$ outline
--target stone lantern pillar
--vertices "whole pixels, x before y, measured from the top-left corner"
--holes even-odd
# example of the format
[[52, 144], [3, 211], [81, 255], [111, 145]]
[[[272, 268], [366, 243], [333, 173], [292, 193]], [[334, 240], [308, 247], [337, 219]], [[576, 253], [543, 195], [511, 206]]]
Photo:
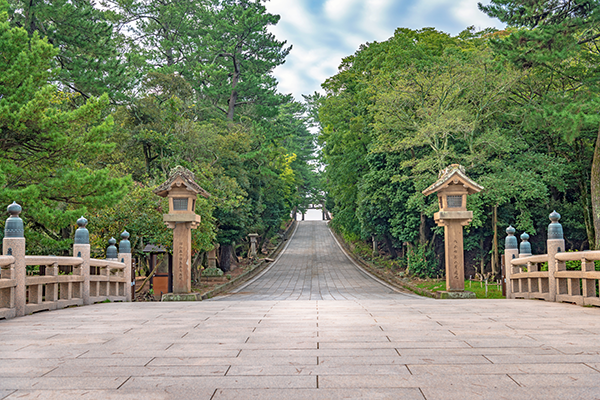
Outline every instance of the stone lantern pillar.
[[251, 244], [250, 249], [250, 258], [255, 258], [257, 255], [257, 239], [259, 235], [256, 233], [251, 233], [253, 234], [248, 234], [248, 236], [250, 239]]
[[173, 229], [173, 293], [178, 294], [191, 293], [191, 230], [198, 228], [201, 218], [194, 212], [198, 193], [207, 199], [211, 195], [203, 189], [196, 183], [194, 173], [178, 165], [173, 171], [169, 179], [153, 192], [159, 196], [167, 197], [169, 201], [169, 213], [162, 216], [168, 228]]
[[440, 211], [434, 214], [434, 219], [437, 225], [444, 227], [446, 282], [446, 292], [438, 292], [438, 298], [475, 298], [474, 292], [464, 292], [464, 261], [463, 228], [471, 222], [473, 215], [472, 211], [467, 211], [466, 204], [468, 195], [480, 192], [484, 188], [473, 181], [466, 176], [464, 167], [454, 163], [440, 172], [438, 181], [422, 192], [425, 196], [437, 193]]

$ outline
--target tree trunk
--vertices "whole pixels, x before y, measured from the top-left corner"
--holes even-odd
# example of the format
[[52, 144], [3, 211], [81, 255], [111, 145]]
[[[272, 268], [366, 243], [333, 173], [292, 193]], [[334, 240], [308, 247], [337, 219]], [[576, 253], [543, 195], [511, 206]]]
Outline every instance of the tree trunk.
[[406, 249], [407, 267], [405, 272], [408, 276], [410, 273], [410, 263], [411, 265], [410, 258], [412, 257], [413, 253], [413, 246], [410, 242], [406, 242], [407, 250]]
[[201, 278], [201, 269], [199, 268], [202, 264], [205, 256], [205, 252], [198, 252], [195, 257], [192, 263], [191, 272], [191, 278], [192, 282], [197, 283], [199, 283]]
[[578, 184], [580, 191], [580, 203], [583, 211], [584, 223], [586, 229], [586, 233], [588, 245], [590, 250], [593, 250], [595, 247], [595, 235], [593, 222], [594, 220], [589, 192], [588, 185], [584, 177], [578, 180]]
[[231, 265], [232, 251], [233, 247], [230, 243], [226, 245], [221, 245], [220, 247], [219, 264], [220, 269], [225, 273], [227, 273], [231, 271]]
[[426, 222], [427, 222], [425, 214], [421, 211], [420, 217], [419, 238], [419, 244], [422, 246], [426, 245], [427, 241]]
[[495, 278], [498, 273], [498, 261], [499, 257], [498, 246], [498, 241], [497, 218], [497, 205], [494, 205], [493, 208], [492, 218], [493, 230], [492, 254], [492, 274]]
[[233, 58], [234, 72], [232, 78], [232, 89], [229, 100], [227, 116], [227, 120], [233, 121], [234, 117], [236, 102], [237, 104], [238, 94], [236, 88], [239, 81], [240, 74], [239, 67], [235, 58]]
[[172, 66], [174, 65], [174, 61], [173, 52], [172, 48], [168, 48], [166, 51], [166, 58], [167, 64], [168, 66]]
[[389, 252], [392, 259], [396, 259], [397, 257], [397, 253], [394, 247], [393, 246], [392, 242], [388, 235], [387, 234], [383, 236], [386, 243], [386, 247], [387, 247]]
[[590, 177], [591, 179], [591, 197], [593, 216], [593, 224], [595, 232], [594, 239], [595, 237], [594, 244], [590, 243], [590, 249], [597, 249], [600, 244], [600, 129], [599, 127], [598, 136], [595, 144], [595, 148]]
[[484, 244], [484, 240], [482, 236], [480, 239], [480, 249], [482, 253], [481, 252], [480, 269], [480, 273], [482, 277], [484, 276], [485, 268], [485, 259]]

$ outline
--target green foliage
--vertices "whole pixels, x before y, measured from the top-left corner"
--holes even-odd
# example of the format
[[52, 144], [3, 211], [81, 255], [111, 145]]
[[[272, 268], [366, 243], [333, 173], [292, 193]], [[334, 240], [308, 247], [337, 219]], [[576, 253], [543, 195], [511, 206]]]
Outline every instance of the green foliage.
[[[498, 43], [508, 40], [519, 31], [476, 31], [470, 27], [454, 37], [431, 28], [412, 30], [401, 28], [388, 41], [364, 44], [354, 55], [343, 60], [338, 73], [323, 84], [327, 96], [316, 99], [321, 130], [319, 138], [326, 167], [327, 191], [335, 204], [333, 226], [346, 236], [372, 238], [386, 243], [386, 253], [394, 258], [394, 247], [416, 249], [401, 256], [424, 261], [415, 265], [417, 275], [434, 276], [440, 272], [435, 260], [443, 259], [442, 228], [434, 226], [432, 218], [438, 207], [436, 196], [424, 197], [421, 192], [436, 180], [438, 171], [453, 163], [464, 165], [470, 177], [487, 189], [469, 197], [467, 206], [474, 214], [472, 223], [465, 229], [465, 249], [474, 252], [473, 262], [485, 261], [493, 251], [494, 232], [511, 224], [519, 230], [534, 234], [547, 226], [547, 216], [552, 209], [565, 210], [570, 236], [580, 244], [586, 240], [593, 243], [593, 229], [589, 205], [590, 167], [598, 123], [596, 95], [572, 76], [584, 78], [594, 72], [593, 55], [580, 51], [547, 68], [520, 68], [507, 56], [498, 56]], [[497, 210], [498, 219], [492, 220], [493, 210]], [[544, 245], [534, 241], [534, 248]]]
[[[506, 298], [502, 294], [502, 290], [501, 286], [494, 284], [489, 284], [487, 290], [487, 295], [486, 293], [485, 282], [465, 280], [465, 290], [474, 292], [477, 299], [502, 299]], [[423, 288], [434, 292], [446, 290], [446, 281], [427, 281], [417, 285], [418, 288]]]
[[45, 37], [56, 51], [52, 60], [53, 67], [57, 67], [55, 78], [65, 90], [80, 93], [86, 98], [108, 93], [113, 100], [121, 101], [127, 98], [126, 94], [131, 88], [137, 76], [136, 69], [127, 67], [121, 44], [121, 38], [115, 31], [110, 19], [110, 12], [97, 8], [92, 0], [55, 0], [51, 2], [40, 0], [25, 1], [21, 0], [9, 0], [9, 19], [11, 26], [22, 27], [33, 41], [38, 37]]
[[166, 179], [174, 166], [181, 165], [195, 172], [198, 183], [213, 196], [198, 201], [196, 211], [203, 221], [193, 233], [193, 251], [200, 252], [214, 248], [215, 241], [225, 246], [243, 241], [249, 232], [258, 232], [266, 241], [275, 235], [294, 207], [306, 204], [317, 178], [310, 163], [314, 160], [315, 139], [308, 129], [305, 106], [277, 93], [272, 68], [282, 64], [290, 49], [266, 29], [276, 24], [280, 17], [268, 13], [260, 0], [224, 0], [155, 2], [122, 0], [102, 0], [99, 7], [91, 0], [49, 2], [12, 0], [0, 2], [2, 14], [0, 32], [0, 128], [0, 203], [7, 204], [15, 200], [22, 204], [30, 253], [68, 253], [76, 220], [82, 214], [88, 217], [93, 253], [102, 256], [108, 239], [128, 229], [135, 255], [141, 256], [145, 243], [169, 248], [172, 234], [161, 220], [166, 208], [165, 201], [155, 196], [151, 190]]
[[70, 100], [76, 95], [64, 93], [47, 83], [53, 76], [52, 61], [57, 51], [44, 39], [40, 39], [36, 32], [30, 37], [24, 29], [13, 27], [3, 21], [0, 25], [0, 52], [3, 56], [0, 62], [0, 90], [3, 94], [0, 101], [0, 204], [10, 204], [13, 200], [23, 205], [29, 252], [50, 252], [55, 254], [67, 251], [71, 242], [70, 228], [77, 218], [91, 209], [118, 202], [125, 192], [130, 179], [111, 177], [109, 171], [95, 164], [97, 157], [112, 150], [112, 145], [105, 143], [112, 126], [112, 118], [103, 118], [102, 114], [108, 104], [108, 97], [90, 98], [77, 108]]
[[414, 276], [422, 278], [436, 278], [444, 275], [444, 270], [440, 267], [435, 254], [431, 248], [427, 246], [416, 246], [416, 247], [409, 249], [407, 256], [407, 272]]
[[217, 268], [207, 268], [209, 269], [204, 269], [202, 272], [202, 276], [207, 277], [222, 277], [224, 274], [222, 270]]

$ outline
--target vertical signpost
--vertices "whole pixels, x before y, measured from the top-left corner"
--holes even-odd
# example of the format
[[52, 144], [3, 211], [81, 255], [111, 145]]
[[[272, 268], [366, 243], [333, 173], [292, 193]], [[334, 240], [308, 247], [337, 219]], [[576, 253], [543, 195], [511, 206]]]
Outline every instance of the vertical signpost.
[[472, 211], [467, 211], [466, 204], [468, 195], [480, 192], [484, 188], [473, 181], [466, 176], [464, 167], [457, 164], [453, 164], [440, 172], [438, 181], [422, 192], [427, 196], [437, 192], [440, 211], [434, 214], [434, 219], [437, 225], [444, 227], [446, 282], [446, 291], [437, 292], [438, 298], [474, 298], [475, 294], [464, 290], [464, 261], [463, 228], [471, 222], [473, 215]]
[[191, 293], [191, 230], [197, 228], [201, 220], [199, 215], [195, 214], [196, 201], [198, 193], [207, 199], [210, 195], [195, 182], [195, 175], [190, 171], [180, 166], [172, 171], [171, 177], [153, 192], [159, 196], [169, 198], [169, 213], [162, 216], [168, 228], [173, 229], [173, 294], [184, 294]]

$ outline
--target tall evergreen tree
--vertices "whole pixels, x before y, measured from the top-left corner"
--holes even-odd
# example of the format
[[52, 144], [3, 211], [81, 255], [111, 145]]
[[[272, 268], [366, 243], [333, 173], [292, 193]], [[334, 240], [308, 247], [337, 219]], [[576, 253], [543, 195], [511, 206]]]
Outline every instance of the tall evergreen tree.
[[28, 225], [27, 234], [30, 241], [29, 250], [56, 253], [67, 251], [71, 234], [69, 229], [77, 218], [91, 209], [118, 202], [124, 192], [128, 179], [112, 178], [107, 169], [98, 168], [95, 164], [98, 154], [110, 151], [112, 146], [105, 144], [106, 137], [111, 128], [112, 120], [101, 116], [108, 104], [108, 96], [87, 99], [81, 107], [74, 107], [71, 98], [76, 95], [62, 92], [47, 83], [55, 75], [52, 66], [57, 50], [36, 32], [31, 35], [23, 28], [11, 27], [6, 20], [7, 14], [3, 12], [0, 16], [0, 87], [0, 205], [15, 201], [23, 204], [25, 221]]
[[[600, 86], [600, 3], [596, 0], [554, 0], [550, 1], [538, 0], [493, 0], [486, 7], [479, 3], [479, 8], [490, 16], [495, 17], [515, 28], [510, 35], [494, 42], [497, 51], [516, 65], [525, 70], [539, 71], [553, 78], [547, 81], [553, 86], [558, 86], [543, 103], [542, 113], [547, 117], [554, 118], [555, 122], [551, 129], [560, 132], [568, 142], [577, 137], [584, 137], [592, 124], [597, 130], [593, 162], [591, 166], [590, 181], [592, 217], [595, 235], [589, 235], [590, 247], [600, 249], [600, 117], [597, 112], [599, 104]], [[582, 198], [588, 197], [584, 190]]]
[[122, 101], [127, 98], [128, 92], [135, 83], [137, 72], [134, 68], [128, 70], [125, 56], [118, 47], [120, 40], [114, 31], [107, 12], [97, 8], [93, 0], [59, 0], [50, 2], [42, 0], [9, 0], [9, 16], [11, 25], [25, 29], [30, 37], [37, 33], [38, 37], [46, 37], [48, 42], [57, 50], [54, 60], [54, 66], [59, 68], [54, 78], [60, 89], [79, 93], [85, 98], [108, 93], [113, 101]]
[[276, 66], [283, 64], [292, 46], [285, 47], [286, 42], [277, 40], [273, 34], [268, 31], [268, 27], [277, 24], [280, 17], [267, 12], [262, 0], [222, 0], [214, 5], [213, 12], [209, 13], [209, 24], [211, 28], [205, 39], [206, 53], [205, 62], [198, 66], [198, 70], [191, 81], [195, 82], [204, 97], [224, 113], [229, 120], [233, 120], [237, 109], [243, 106], [250, 109], [252, 114], [256, 116], [267, 115], [276, 116], [276, 105], [283, 103], [283, 98], [276, 93], [277, 82], [271, 73]]

